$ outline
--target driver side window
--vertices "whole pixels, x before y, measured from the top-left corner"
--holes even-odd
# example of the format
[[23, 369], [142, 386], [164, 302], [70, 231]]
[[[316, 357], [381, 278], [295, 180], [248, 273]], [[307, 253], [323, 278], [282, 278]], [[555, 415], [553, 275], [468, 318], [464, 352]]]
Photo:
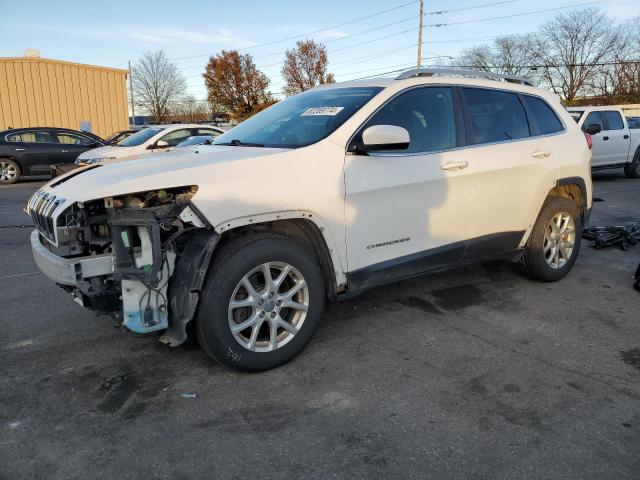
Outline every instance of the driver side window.
[[410, 144], [407, 149], [396, 151], [400, 153], [416, 153], [443, 150], [456, 147], [455, 105], [451, 88], [443, 87], [426, 87], [413, 89], [399, 95], [388, 102], [367, 122], [363, 129], [376, 125], [392, 125], [401, 127], [407, 130], [410, 137]]

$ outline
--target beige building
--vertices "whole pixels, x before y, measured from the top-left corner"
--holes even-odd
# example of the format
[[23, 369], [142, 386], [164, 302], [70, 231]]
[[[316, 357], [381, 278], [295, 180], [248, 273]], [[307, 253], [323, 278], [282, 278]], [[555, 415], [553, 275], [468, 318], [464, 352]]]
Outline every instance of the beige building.
[[89, 131], [104, 138], [115, 131], [127, 129], [129, 124], [126, 82], [128, 70], [118, 69], [33, 57], [22, 57], [18, 58], [0, 58], [0, 130], [23, 127], [58, 127]]

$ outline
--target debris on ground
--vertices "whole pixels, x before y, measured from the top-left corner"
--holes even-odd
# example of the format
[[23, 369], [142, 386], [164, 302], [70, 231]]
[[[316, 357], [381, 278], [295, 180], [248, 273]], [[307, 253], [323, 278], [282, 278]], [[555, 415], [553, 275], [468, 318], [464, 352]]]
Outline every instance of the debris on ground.
[[106, 391], [110, 390], [114, 384], [120, 383], [127, 380], [131, 373], [132, 372], [126, 372], [126, 373], [115, 375], [109, 378], [100, 385], [99, 390]]
[[590, 246], [598, 249], [613, 246], [619, 246], [622, 250], [626, 250], [640, 242], [640, 223], [636, 222], [618, 226], [593, 226], [584, 228], [582, 234], [583, 238], [592, 242]]
[[196, 393], [184, 393], [180, 396], [183, 398], [196, 398]]

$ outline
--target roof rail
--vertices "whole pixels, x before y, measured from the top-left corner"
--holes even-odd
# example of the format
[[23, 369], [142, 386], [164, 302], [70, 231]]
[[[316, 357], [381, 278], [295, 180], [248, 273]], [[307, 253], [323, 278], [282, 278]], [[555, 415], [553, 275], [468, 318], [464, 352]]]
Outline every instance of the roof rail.
[[502, 80], [511, 83], [515, 83], [530, 86], [534, 86], [531, 82], [525, 78], [509, 75], [500, 74], [491, 72], [481, 71], [468, 69], [446, 68], [416, 68], [401, 73], [394, 79], [399, 80], [415, 77], [424, 76], [444, 75], [442, 76], [464, 76], [480, 78], [487, 78], [497, 80]]

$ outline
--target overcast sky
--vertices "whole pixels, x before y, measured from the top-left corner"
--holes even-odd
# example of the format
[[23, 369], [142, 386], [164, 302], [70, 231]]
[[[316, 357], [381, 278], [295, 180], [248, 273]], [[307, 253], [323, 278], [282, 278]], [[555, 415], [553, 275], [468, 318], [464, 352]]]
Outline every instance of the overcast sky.
[[[270, 90], [280, 93], [282, 86], [280, 71], [285, 50], [292, 47], [298, 39], [310, 38], [325, 43], [329, 52], [330, 70], [341, 81], [411, 66], [416, 60], [418, 1], [388, 0], [257, 1], [218, 2], [199, 0], [138, 2], [114, 0], [106, 2], [29, 0], [28, 7], [19, 2], [5, 2], [2, 8], [0, 56], [21, 56], [27, 48], [39, 49], [42, 57], [115, 67], [126, 67], [128, 59], [133, 62], [145, 51], [162, 49], [179, 65], [187, 80], [190, 93], [200, 100], [206, 96], [201, 74], [209, 55], [224, 49], [239, 49], [254, 56], [255, 62], [271, 79]], [[529, 13], [592, 2], [577, 0], [500, 1], [496, 0], [425, 0], [424, 38], [423, 57], [456, 56], [461, 50], [474, 44], [486, 42], [496, 35], [530, 32], [564, 10]], [[608, 0], [593, 4], [615, 19], [622, 20], [640, 15], [640, 0]]]

